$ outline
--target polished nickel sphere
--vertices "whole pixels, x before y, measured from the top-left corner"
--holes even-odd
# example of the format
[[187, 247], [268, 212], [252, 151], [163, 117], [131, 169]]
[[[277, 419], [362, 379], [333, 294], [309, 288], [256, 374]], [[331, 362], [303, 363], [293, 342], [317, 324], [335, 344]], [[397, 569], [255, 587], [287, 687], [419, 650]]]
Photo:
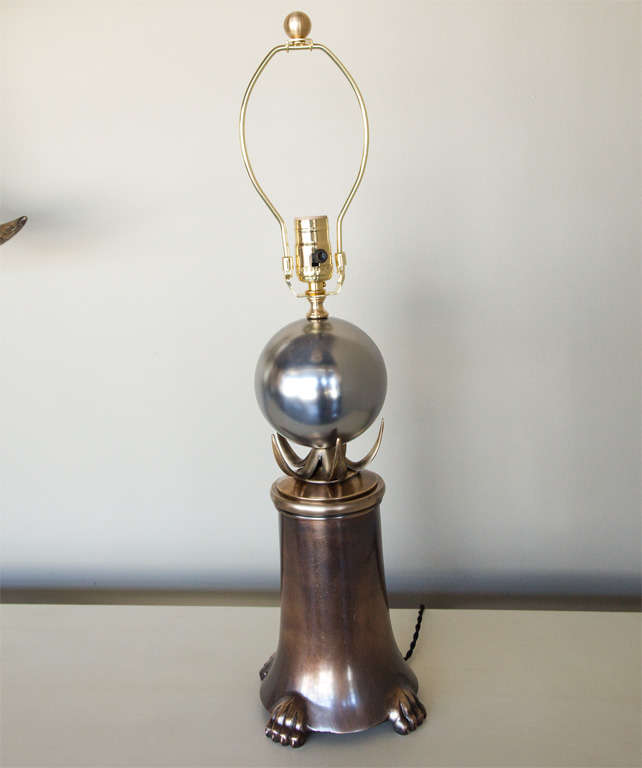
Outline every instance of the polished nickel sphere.
[[258, 361], [255, 377], [255, 389], [258, 402], [263, 414], [277, 432], [302, 445], [320, 447], [332, 446], [338, 437], [346, 442], [360, 435], [374, 422], [384, 403], [387, 384], [385, 364], [380, 351], [367, 334], [349, 322], [332, 317], [325, 320], [298, 320], [284, 327], [268, 342]]

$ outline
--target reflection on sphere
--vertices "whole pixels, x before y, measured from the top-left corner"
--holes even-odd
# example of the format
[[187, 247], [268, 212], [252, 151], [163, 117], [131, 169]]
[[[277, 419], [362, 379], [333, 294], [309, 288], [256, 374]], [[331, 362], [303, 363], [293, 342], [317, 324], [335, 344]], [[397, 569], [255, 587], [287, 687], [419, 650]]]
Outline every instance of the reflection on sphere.
[[332, 445], [339, 436], [345, 443], [363, 433], [375, 420], [383, 405], [387, 383], [385, 365], [380, 352], [368, 335], [349, 322], [333, 317], [322, 321], [298, 320], [284, 327], [268, 342], [258, 361], [255, 378], [255, 389], [258, 402], [264, 415], [277, 432], [303, 445], [323, 447]]

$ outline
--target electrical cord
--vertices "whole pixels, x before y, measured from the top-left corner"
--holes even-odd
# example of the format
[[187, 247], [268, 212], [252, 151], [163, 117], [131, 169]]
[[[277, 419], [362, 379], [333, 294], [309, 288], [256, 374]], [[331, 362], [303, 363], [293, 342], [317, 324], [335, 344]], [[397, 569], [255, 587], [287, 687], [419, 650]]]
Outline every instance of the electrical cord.
[[426, 606], [422, 603], [419, 607], [417, 619], [415, 628], [413, 636], [408, 650], [404, 657], [405, 661], [409, 660], [413, 654], [419, 635], [421, 627], [423, 615]]

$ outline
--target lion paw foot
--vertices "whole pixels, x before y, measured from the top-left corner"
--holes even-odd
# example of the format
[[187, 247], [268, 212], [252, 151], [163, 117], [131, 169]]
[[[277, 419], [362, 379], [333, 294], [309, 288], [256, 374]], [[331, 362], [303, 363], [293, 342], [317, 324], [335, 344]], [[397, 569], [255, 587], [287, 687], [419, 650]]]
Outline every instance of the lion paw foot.
[[289, 695], [280, 699], [272, 709], [271, 716], [265, 728], [265, 733], [267, 737], [284, 746], [299, 747], [303, 745], [307, 737], [306, 709], [304, 699], [297, 695]]
[[413, 691], [409, 688], [403, 687], [398, 687], [392, 693], [389, 700], [388, 711], [388, 719], [397, 733], [404, 735], [414, 730], [422, 724], [426, 717], [426, 710], [424, 706]]

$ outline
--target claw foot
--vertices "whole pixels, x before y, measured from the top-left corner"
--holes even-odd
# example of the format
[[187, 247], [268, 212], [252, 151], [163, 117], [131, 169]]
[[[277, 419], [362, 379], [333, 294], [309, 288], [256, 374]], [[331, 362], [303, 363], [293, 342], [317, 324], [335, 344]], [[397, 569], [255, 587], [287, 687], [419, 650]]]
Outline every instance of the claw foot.
[[272, 666], [274, 660], [275, 654], [272, 654], [264, 664], [259, 671], [260, 680], [264, 680], [267, 676]]
[[402, 687], [395, 688], [390, 696], [388, 706], [388, 717], [395, 731], [401, 735], [405, 735], [422, 724], [426, 717], [426, 711], [425, 707], [410, 688]]
[[307, 729], [305, 700], [297, 695], [289, 695], [280, 699], [272, 709], [271, 716], [265, 728], [265, 733], [267, 737], [284, 746], [299, 747], [303, 745], [307, 737]]

